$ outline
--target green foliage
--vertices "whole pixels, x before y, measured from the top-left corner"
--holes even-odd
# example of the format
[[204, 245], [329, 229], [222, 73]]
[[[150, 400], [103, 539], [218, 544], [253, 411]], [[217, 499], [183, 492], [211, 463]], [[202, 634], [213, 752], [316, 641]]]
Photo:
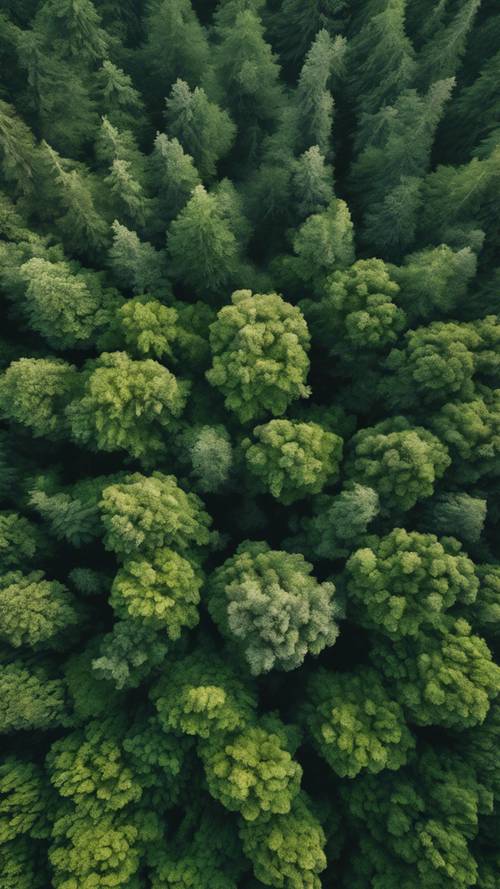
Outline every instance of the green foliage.
[[28, 428], [35, 437], [44, 437], [56, 440], [64, 434], [66, 424], [64, 410], [73, 395], [76, 384], [76, 368], [59, 358], [22, 358], [13, 362], [0, 377], [0, 413], [4, 418]]
[[123, 482], [104, 488], [100, 505], [105, 533], [105, 546], [122, 558], [139, 555], [153, 555], [158, 548], [173, 546], [182, 551], [187, 551], [194, 546], [205, 546], [211, 541], [210, 518], [203, 508], [202, 501], [194, 494], [185, 492], [177, 485], [175, 477], [155, 472], [149, 477], [136, 473], [126, 476]]
[[35, 556], [42, 552], [43, 542], [43, 537], [36, 525], [23, 516], [15, 512], [4, 511], [0, 513], [0, 570], [7, 571], [23, 567], [31, 564]]
[[93, 818], [98, 817], [105, 811], [117, 812], [124, 808], [129, 802], [139, 799], [142, 791], [124, 762], [121, 750], [119, 728], [108, 720], [90, 721], [84, 731], [78, 731], [67, 735], [52, 745], [47, 762], [48, 771], [51, 782], [61, 796], [72, 800], [77, 804], [79, 813], [85, 812]]
[[348, 465], [349, 476], [358, 483], [370, 486], [378, 493], [383, 510], [396, 509], [407, 510], [413, 507], [417, 501], [432, 495], [435, 481], [441, 477], [451, 462], [447, 449], [438, 438], [422, 427], [412, 427], [404, 417], [395, 417], [361, 430], [352, 438], [352, 450]]
[[500, 390], [484, 390], [482, 396], [466, 402], [448, 402], [432, 418], [432, 428], [442, 441], [449, 449], [453, 462], [455, 474], [462, 482], [475, 481], [483, 476], [498, 475], [498, 455], [500, 448]]
[[230, 476], [233, 463], [233, 453], [230, 438], [224, 426], [203, 426], [193, 434], [190, 446], [190, 458], [192, 466], [192, 474], [196, 480], [197, 486], [202, 492], [216, 492], [221, 489]]
[[460, 544], [453, 538], [438, 539], [435, 535], [409, 532], [397, 527], [384, 538], [368, 537], [364, 548], [357, 550], [349, 559], [346, 566], [346, 587], [359, 624], [380, 632], [395, 640], [405, 636], [418, 636], [423, 629], [442, 627], [442, 614], [457, 602], [470, 604], [475, 601], [478, 585], [473, 563], [461, 550]]
[[242, 824], [240, 831], [245, 853], [252, 862], [256, 876], [265, 886], [284, 887], [304, 886], [310, 889], [320, 889], [321, 883], [318, 874], [324, 870], [327, 862], [324, 850], [325, 836], [321, 825], [310, 811], [302, 797], [298, 796], [294, 799], [290, 812], [276, 815], [269, 820], [261, 820]]
[[79, 617], [68, 590], [59, 582], [46, 580], [42, 571], [36, 571], [26, 575], [19, 571], [12, 571], [0, 576], [0, 637], [16, 648], [23, 645], [36, 646], [43, 644], [49, 644], [59, 635], [77, 622]]
[[177, 138], [169, 139], [166, 134], [158, 133], [154, 143], [154, 149], [150, 157], [151, 167], [160, 210], [163, 219], [170, 220], [176, 217], [188, 201], [193, 189], [200, 184], [200, 178], [191, 158], [184, 150]]
[[13, 731], [31, 729], [44, 730], [62, 722], [65, 715], [65, 705], [64, 684], [58, 679], [51, 679], [42, 665], [30, 670], [20, 660], [9, 663], [0, 665], [0, 733], [4, 734]]
[[392, 279], [382, 260], [360, 260], [345, 271], [337, 271], [327, 278], [324, 287], [324, 293], [319, 301], [307, 301], [303, 303], [304, 311], [314, 337], [323, 344], [327, 342], [333, 354], [347, 355], [366, 350], [380, 350], [393, 343], [404, 328], [406, 321], [404, 311], [397, 306], [398, 286]]
[[39, 258], [34, 258], [23, 264], [20, 270], [20, 274], [26, 286], [26, 309], [31, 327], [42, 335], [54, 349], [64, 349], [85, 346], [93, 339], [101, 327], [108, 323], [119, 302], [111, 290], [104, 290], [98, 276], [90, 271], [80, 270], [73, 274], [67, 263], [51, 263]]
[[307, 355], [309, 340], [307, 326], [299, 309], [287, 303], [278, 294], [262, 295], [243, 290], [233, 293], [231, 300], [232, 304], [221, 309], [216, 320], [210, 327], [210, 342], [213, 355], [213, 364], [207, 375], [208, 382], [219, 389], [225, 397], [226, 408], [236, 413], [242, 423], [270, 412], [275, 416], [283, 414], [291, 401], [309, 394], [305, 381], [309, 365]]
[[251, 726], [234, 735], [221, 745], [220, 739], [216, 738], [201, 745], [200, 750], [210, 793], [227, 809], [239, 812], [246, 821], [252, 822], [259, 818], [263, 820], [274, 814], [285, 814], [290, 812], [292, 801], [299, 791], [302, 770], [299, 764], [294, 762], [287, 749], [286, 733], [277, 726], [271, 731], [259, 726]]
[[187, 386], [164, 367], [152, 359], [133, 361], [126, 352], [103, 353], [98, 359], [89, 361], [81, 375], [81, 396], [73, 401], [67, 410], [72, 436], [77, 443], [105, 451], [124, 450], [147, 464], [165, 452], [164, 434], [166, 430], [171, 429], [182, 412], [186, 402]]
[[319, 583], [311, 574], [313, 568], [301, 555], [271, 550], [266, 543], [245, 542], [238, 547], [236, 554], [215, 571], [210, 582], [209, 610], [224, 634], [235, 640], [254, 675], [276, 668], [292, 671], [302, 663], [307, 653], [318, 654], [326, 647], [334, 644], [338, 634], [338, 627], [335, 621], [337, 607], [333, 600], [335, 585], [330, 582]]
[[354, 261], [353, 226], [348, 206], [345, 202], [334, 198], [325, 210], [311, 214], [294, 234], [292, 244], [295, 256], [278, 258], [275, 263], [276, 270], [287, 286], [292, 285], [301, 289], [306, 285], [316, 291], [320, 289], [324, 282], [325, 276], [340, 268], [348, 266]]
[[115, 220], [112, 227], [113, 233], [113, 243], [109, 253], [109, 263], [118, 283], [123, 287], [137, 294], [142, 294], [148, 292], [161, 295], [165, 290], [165, 262], [163, 254], [148, 243], [141, 242], [137, 234]]
[[40, 839], [48, 836], [48, 828], [45, 817], [48, 801], [48, 797], [45, 778], [43, 771], [33, 763], [24, 761], [13, 756], [5, 759], [0, 766], [0, 845], [10, 841], [21, 835], [27, 835], [32, 838]]
[[395, 886], [397, 878], [403, 886], [425, 885], [431, 889], [465, 887], [475, 884], [477, 866], [468, 844], [477, 831], [478, 816], [485, 811], [484, 791], [478, 783], [474, 772], [461, 760], [445, 749], [439, 754], [426, 748], [414, 766], [388, 776], [382, 781], [371, 775], [364, 776], [349, 787], [345, 796], [347, 805], [353, 817], [355, 828], [362, 833], [359, 865], [375, 879], [374, 885]]
[[444, 493], [434, 498], [426, 504], [425, 519], [425, 529], [437, 534], [450, 534], [467, 544], [474, 544], [480, 539], [487, 514], [487, 501], [481, 498], [473, 497], [466, 493]]
[[239, 251], [237, 239], [224, 215], [215, 195], [207, 192], [202, 185], [196, 185], [189, 201], [169, 227], [167, 238], [167, 250], [170, 261], [170, 271], [175, 278], [181, 279], [197, 293], [205, 289], [216, 291], [234, 279], [237, 269]]
[[202, 581], [188, 560], [168, 549], [157, 549], [150, 563], [146, 560], [134, 561], [125, 561], [114, 580], [109, 600], [118, 618], [138, 620], [153, 628], [165, 630], [169, 639], [177, 640], [184, 628], [191, 628], [198, 623], [198, 615], [199, 591]]
[[251, 689], [238, 674], [212, 651], [203, 649], [182, 659], [176, 659], [151, 691], [151, 696], [157, 709], [159, 721], [165, 731], [208, 739], [213, 736], [218, 737], [242, 728], [251, 720], [256, 706], [255, 696]]
[[120, 308], [117, 314], [116, 323], [118, 334], [122, 336], [126, 347], [132, 354], [147, 358], [161, 359], [165, 357], [172, 359], [172, 345], [178, 338], [177, 320], [178, 315], [175, 309], [167, 307], [155, 299], [144, 297], [128, 300]]
[[386, 680], [391, 683], [402, 706], [410, 715], [413, 722], [420, 725], [442, 725], [447, 727], [464, 728], [480, 724], [488, 712], [490, 700], [500, 692], [500, 668], [493, 662], [491, 653], [485, 641], [472, 633], [470, 625], [463, 619], [454, 620], [448, 616], [437, 631], [422, 633], [414, 639], [402, 637], [397, 643], [388, 638], [378, 637], [371, 654], [373, 664], [382, 672]]
[[313, 501], [314, 514], [310, 517], [303, 519], [297, 541], [300, 547], [311, 553], [313, 557], [325, 559], [334, 559], [347, 556], [365, 534], [368, 526], [380, 510], [378, 496], [372, 488], [352, 482], [336, 496], [323, 495]]
[[177, 80], [167, 101], [166, 117], [169, 134], [178, 139], [187, 153], [191, 156], [203, 179], [215, 176], [218, 161], [229, 151], [235, 136], [235, 127], [227, 113], [209, 100], [203, 88], [197, 86], [192, 92], [185, 81]]
[[414, 747], [413, 737], [405, 724], [400, 704], [391, 699], [374, 670], [362, 669], [354, 673], [330, 673], [320, 668], [309, 680], [307, 700], [304, 706], [303, 721], [319, 754], [339, 776], [353, 778], [364, 769], [375, 774], [385, 769], [396, 770], [406, 763], [409, 751]]
[[498, 93], [500, 14], [490, 0], [0, 0], [0, 738], [0, 889], [482, 889], [500, 889], [500, 665], [500, 340], [499, 285], [500, 130]]
[[319, 493], [326, 484], [331, 484], [336, 480], [342, 456], [342, 439], [333, 433], [327, 431], [315, 423], [303, 423], [284, 420], [274, 420], [253, 430], [254, 441], [246, 438], [242, 444], [249, 473], [255, 477], [262, 487], [283, 503], [289, 504], [310, 494]]

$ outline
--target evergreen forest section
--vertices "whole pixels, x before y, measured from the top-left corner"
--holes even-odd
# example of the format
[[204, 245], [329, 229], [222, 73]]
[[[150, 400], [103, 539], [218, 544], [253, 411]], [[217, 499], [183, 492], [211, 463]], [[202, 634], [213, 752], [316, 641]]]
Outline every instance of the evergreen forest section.
[[491, 0], [0, 0], [0, 497], [0, 889], [500, 889], [500, 229], [500, 8]]

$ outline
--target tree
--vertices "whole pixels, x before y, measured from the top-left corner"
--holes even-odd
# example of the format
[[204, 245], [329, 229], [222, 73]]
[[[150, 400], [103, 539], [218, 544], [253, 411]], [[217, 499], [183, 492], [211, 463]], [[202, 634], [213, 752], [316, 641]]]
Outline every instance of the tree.
[[212, 292], [228, 285], [236, 273], [239, 252], [237, 239], [224, 218], [215, 196], [207, 192], [201, 184], [194, 188], [191, 199], [170, 226], [167, 235], [167, 250], [170, 260], [170, 271], [176, 279], [181, 278], [198, 293], [207, 288]]
[[405, 30], [405, 0], [384, 0], [384, 2], [368, 5], [360, 27], [350, 45], [347, 60], [351, 84], [351, 91], [355, 89], [356, 101], [359, 110], [373, 113], [385, 104], [390, 104], [400, 92], [412, 84], [416, 67], [413, 48]]
[[145, 560], [125, 561], [114, 580], [109, 601], [118, 617], [125, 620], [129, 618], [140, 621], [151, 628], [164, 630], [169, 639], [178, 640], [184, 628], [189, 629], [198, 623], [199, 592], [202, 582], [202, 576], [193, 567], [187, 559], [168, 549], [158, 549], [150, 562]]
[[388, 637], [379, 636], [371, 652], [372, 663], [381, 671], [386, 681], [390, 683], [403, 708], [417, 725], [439, 725], [460, 730], [482, 723], [490, 707], [490, 702], [500, 691], [500, 668], [494, 662], [489, 648], [484, 640], [473, 634], [469, 623], [462, 618], [456, 619], [448, 615], [443, 619], [440, 629], [421, 632], [416, 638], [402, 638], [396, 642]]
[[321, 583], [311, 576], [312, 567], [301, 555], [271, 550], [267, 543], [245, 542], [239, 546], [235, 554], [215, 571], [210, 582], [209, 609], [211, 615], [224, 634], [235, 642], [254, 676], [272, 669], [293, 670], [302, 663], [307, 653], [316, 655], [336, 641], [338, 633], [336, 604], [334, 600], [335, 586], [330, 582]]
[[176, 658], [151, 690], [150, 695], [157, 709], [159, 720], [165, 732], [197, 737], [203, 739], [217, 738], [239, 730], [254, 720], [254, 712], [256, 708], [256, 698], [253, 689], [234, 668], [226, 662], [210, 647], [205, 645], [196, 652], [183, 658]]
[[379, 502], [377, 493], [371, 488], [354, 482], [349, 484], [336, 496], [323, 495], [313, 500], [313, 515], [301, 520], [299, 534], [291, 540], [292, 546], [311, 554], [311, 558], [334, 559], [348, 556], [351, 551], [363, 539], [369, 525], [379, 512]]
[[49, 859], [53, 870], [55, 887], [62, 887], [70, 881], [92, 884], [100, 889], [104, 889], [106, 883], [126, 886], [133, 878], [139, 866], [140, 858], [138, 846], [139, 828], [125, 818], [106, 814], [95, 820], [91, 820], [79, 811], [78, 807], [73, 811], [60, 816], [54, 824], [53, 842], [49, 850]]
[[359, 483], [368, 485], [374, 489], [379, 496], [383, 512], [392, 509], [410, 510], [417, 501], [433, 495], [435, 481], [441, 477], [451, 462], [446, 446], [434, 435], [422, 427], [412, 427], [404, 417], [395, 417], [359, 431], [351, 441], [352, 450], [347, 465], [348, 477]]
[[258, 484], [283, 503], [288, 504], [309, 494], [319, 493], [326, 484], [332, 484], [337, 478], [342, 455], [342, 439], [333, 433], [327, 431], [316, 423], [302, 423], [286, 420], [274, 420], [253, 430], [253, 439], [244, 439], [242, 446], [249, 472], [256, 480]]
[[271, 33], [275, 40], [282, 60], [294, 66], [302, 60], [318, 32], [323, 29], [332, 35], [343, 31], [349, 16], [348, 4], [342, 0], [284, 0], [280, 4], [277, 12], [271, 20]]
[[454, 398], [466, 401], [474, 396], [473, 378], [477, 367], [476, 352], [481, 348], [481, 337], [473, 325], [434, 321], [429, 326], [412, 329], [405, 335], [403, 349], [393, 349], [384, 364], [392, 374], [390, 378], [392, 385], [386, 381], [381, 382], [381, 388], [391, 404], [400, 408], [410, 408], [418, 404], [445, 403]]
[[0, 734], [6, 734], [10, 732], [29, 729], [44, 730], [64, 723], [65, 713], [65, 692], [63, 682], [59, 679], [53, 679], [41, 664], [30, 670], [20, 659], [0, 664]]
[[294, 799], [290, 813], [274, 815], [273, 819], [242, 823], [240, 833], [245, 853], [252, 862], [256, 877], [264, 883], [281, 889], [286, 886], [301, 883], [315, 889], [320, 889], [321, 883], [318, 874], [325, 869], [327, 862], [324, 850], [326, 839], [321, 825], [312, 813], [303, 794]]
[[93, 818], [101, 816], [105, 812], [117, 812], [124, 808], [131, 802], [139, 800], [142, 791], [124, 760], [122, 742], [124, 726], [111, 718], [90, 721], [84, 730], [78, 730], [57, 741], [52, 745], [47, 761], [47, 766], [51, 783], [60, 796], [71, 799], [77, 806], [77, 811]]
[[35, 140], [30, 130], [16, 114], [14, 109], [1, 99], [0, 104], [0, 133], [1, 167], [3, 175], [8, 182], [13, 181], [21, 192], [30, 190], [33, 186], [33, 178], [35, 170], [36, 158]]
[[163, 635], [147, 626], [143, 622], [135, 620], [115, 621], [111, 631], [102, 638], [99, 650], [99, 656], [92, 659], [92, 668], [97, 678], [112, 683], [119, 692], [125, 689], [136, 688], [157, 668], [165, 661], [168, 645]]
[[112, 162], [109, 174], [103, 181], [109, 189], [113, 205], [116, 209], [118, 214], [128, 223], [144, 229], [149, 213], [148, 200], [139, 181], [134, 176], [130, 161], [115, 158]]
[[135, 88], [129, 75], [106, 58], [103, 62], [98, 74], [98, 85], [100, 104], [104, 114], [111, 124], [121, 130], [135, 130], [144, 114], [144, 105], [139, 93]]
[[307, 355], [309, 340], [307, 326], [299, 309], [287, 303], [277, 294], [253, 294], [249, 289], [233, 292], [230, 305], [222, 308], [210, 328], [210, 341], [213, 357], [212, 367], [206, 374], [209, 383], [219, 389], [225, 397], [226, 408], [236, 413], [242, 423], [270, 412], [275, 416], [283, 414], [291, 401], [299, 397], [306, 397], [309, 393], [305, 380], [309, 365]]
[[50, 439], [57, 439], [65, 436], [66, 426], [64, 410], [75, 390], [76, 380], [76, 368], [61, 359], [55, 358], [21, 358], [10, 365], [0, 378], [0, 412], [4, 418], [28, 428], [35, 437], [46, 437]]
[[408, 531], [397, 527], [383, 538], [369, 536], [366, 541], [367, 545], [351, 555], [346, 566], [346, 587], [350, 604], [358, 622], [365, 627], [381, 632], [395, 640], [405, 636], [416, 637], [425, 628], [441, 628], [443, 621], [443, 613], [457, 602], [468, 605], [474, 602], [478, 587], [473, 564], [461, 550], [460, 544], [453, 538], [438, 539], [435, 535]]
[[104, 353], [98, 359], [89, 361], [82, 374], [81, 384], [81, 395], [68, 406], [67, 413], [72, 437], [77, 443], [89, 445], [98, 450], [109, 451], [124, 450], [146, 463], [165, 451], [163, 431], [173, 425], [184, 409], [187, 395], [187, 384], [177, 380], [171, 372], [153, 360], [134, 361], [124, 352]]
[[468, 286], [476, 274], [477, 258], [470, 248], [454, 251], [444, 243], [438, 247], [424, 250], [406, 257], [403, 266], [391, 268], [391, 276], [400, 287], [398, 301], [404, 309], [408, 319], [413, 323], [420, 320], [429, 320], [439, 314], [445, 315], [460, 308]]
[[423, 46], [418, 62], [418, 76], [423, 82], [430, 83], [441, 78], [455, 75], [465, 49], [467, 38], [480, 6], [480, 0], [466, 0], [460, 7], [457, 13], [451, 21], [437, 29]]
[[58, 540], [65, 540], [75, 547], [80, 547], [101, 536], [103, 532], [98, 505], [105, 487], [121, 479], [123, 473], [108, 476], [99, 476], [86, 479], [82, 478], [73, 485], [67, 486], [60, 485], [55, 477], [37, 476], [29, 495], [29, 505], [39, 513], [52, 535]]
[[353, 226], [348, 206], [344, 201], [334, 198], [327, 208], [321, 212], [311, 214], [298, 229], [293, 238], [292, 244], [295, 256], [278, 257], [273, 264], [277, 273], [287, 287], [291, 286], [302, 295], [303, 287], [310, 288], [315, 293], [320, 293], [326, 277], [336, 270], [349, 266], [354, 261]]
[[120, 308], [115, 319], [117, 336], [122, 339], [123, 344], [129, 352], [141, 358], [151, 358], [159, 360], [166, 357], [173, 359], [173, 345], [179, 337], [178, 320], [178, 312], [173, 308], [167, 307], [157, 300], [145, 295], [141, 297], [127, 300]]
[[414, 740], [404, 721], [403, 713], [399, 704], [391, 698], [373, 669], [362, 668], [354, 673], [331, 673], [321, 668], [310, 677], [307, 687], [307, 696], [303, 707], [302, 720], [318, 753], [339, 776], [353, 778], [363, 770], [376, 774], [385, 769], [396, 770], [405, 764], [414, 746]]
[[314, 145], [302, 154], [296, 164], [293, 176], [293, 182], [300, 217], [306, 218], [313, 214], [321, 213], [333, 200], [333, 172], [325, 164], [325, 160], [318, 145]]
[[316, 144], [324, 156], [328, 155], [333, 118], [333, 98], [327, 87], [332, 73], [341, 70], [347, 42], [341, 37], [336, 37], [335, 42], [324, 28], [317, 33], [307, 54], [301, 72], [298, 84], [297, 93], [301, 131], [303, 135], [302, 141], [305, 148]]
[[141, 54], [148, 73], [148, 88], [155, 96], [159, 91], [162, 98], [167, 95], [172, 84], [176, 78], [182, 78], [192, 85], [198, 84], [206, 72], [210, 62], [210, 50], [205, 30], [200, 24], [192, 7], [191, 0], [159, 0], [151, 6], [145, 20], [146, 40]]
[[79, 60], [92, 61], [100, 60], [106, 55], [107, 43], [105, 32], [100, 28], [100, 18], [91, 0], [48, 0], [43, 5], [35, 20], [35, 27], [43, 32], [45, 40], [53, 45], [57, 55], [66, 55], [75, 57]]
[[66, 262], [53, 263], [41, 258], [32, 258], [22, 265], [19, 271], [26, 288], [24, 300], [26, 313], [31, 327], [42, 335], [54, 349], [65, 349], [89, 346], [99, 330], [107, 324], [119, 305], [120, 299], [117, 293], [106, 287], [98, 274], [89, 270], [73, 268]]
[[30, 566], [34, 558], [41, 555], [46, 544], [43, 532], [30, 520], [16, 512], [3, 510], [0, 514], [0, 571], [5, 572]]
[[[477, 874], [477, 866], [469, 844], [477, 832], [478, 816], [486, 811], [483, 791], [473, 770], [458, 756], [445, 748], [438, 753], [425, 747], [418, 759], [407, 768], [395, 773], [389, 773], [382, 782], [372, 775], [366, 775], [351, 783], [344, 797], [353, 821], [352, 826], [360, 836], [359, 848], [354, 860], [357, 879], [370, 878], [377, 885], [415, 887], [419, 885], [446, 889], [465, 888], [474, 884]], [[457, 807], [459, 798], [463, 803]]]
[[446, 403], [432, 418], [431, 427], [435, 433], [448, 448], [453, 462], [455, 477], [466, 482], [475, 481], [484, 476], [495, 476], [498, 472], [498, 454], [500, 446], [499, 429], [500, 415], [499, 390], [488, 390], [485, 387], [480, 396], [466, 402], [455, 401]]
[[197, 86], [192, 92], [185, 81], [179, 79], [174, 83], [169, 97], [166, 102], [166, 117], [168, 133], [177, 137], [189, 156], [190, 154], [203, 179], [212, 178], [216, 172], [217, 162], [228, 153], [234, 140], [236, 129], [227, 112], [209, 100], [203, 88]]
[[472, 612], [475, 624], [486, 637], [495, 639], [498, 635], [498, 619], [500, 615], [500, 567], [495, 564], [486, 564], [477, 567], [477, 573], [479, 580], [479, 588]]
[[219, 41], [215, 58], [215, 69], [219, 85], [223, 86], [229, 109], [235, 122], [239, 126], [244, 124], [249, 136], [249, 151], [254, 147], [259, 126], [264, 125], [272, 120], [282, 101], [282, 89], [279, 83], [279, 69], [276, 58], [269, 44], [264, 41], [262, 24], [254, 9], [250, 7], [240, 9], [237, 3], [228, 5], [227, 11], [222, 6], [216, 26], [216, 31]]
[[372, 259], [358, 261], [348, 269], [336, 271], [325, 280], [322, 290], [322, 298], [318, 301], [307, 300], [302, 303], [306, 317], [311, 326], [312, 335], [317, 336], [320, 342], [328, 341], [332, 352], [342, 355], [348, 355], [354, 350], [381, 350], [395, 341], [407, 323], [405, 313], [397, 304], [399, 289], [382, 260]]
[[15, 648], [25, 645], [33, 646], [52, 645], [57, 641], [57, 637], [77, 623], [80, 616], [67, 588], [57, 581], [46, 580], [42, 571], [36, 571], [26, 575], [19, 571], [12, 571], [0, 576], [0, 636]]
[[486, 518], [487, 510], [487, 500], [479, 497], [473, 497], [466, 493], [454, 493], [450, 492], [438, 495], [427, 502], [424, 508], [424, 519], [425, 529], [439, 535], [450, 534], [467, 544], [472, 544], [478, 542], [481, 536]]
[[186, 494], [178, 485], [174, 476], [167, 476], [160, 472], [154, 472], [149, 477], [136, 473], [126, 476], [122, 482], [104, 488], [100, 505], [105, 533], [105, 545], [121, 558], [134, 557], [140, 554], [151, 555], [160, 547], [174, 547], [182, 552], [188, 551], [193, 546], [206, 546], [211, 540], [211, 520], [197, 495], [190, 493]]
[[226, 429], [222, 426], [203, 426], [190, 437], [190, 458], [192, 466], [192, 474], [196, 480], [197, 486], [202, 492], [208, 492], [217, 493], [229, 479], [233, 465], [233, 452], [230, 439]]
[[162, 217], [168, 222], [177, 217], [188, 202], [195, 187], [200, 184], [200, 177], [194, 165], [193, 159], [184, 150], [177, 138], [170, 139], [166, 134], [157, 133], [152, 154], [150, 156], [150, 164], [154, 181], [154, 187]]
[[107, 241], [107, 225], [95, 207], [93, 194], [89, 182], [75, 169], [66, 169], [63, 160], [45, 141], [42, 146], [49, 173], [52, 177], [56, 187], [56, 199], [61, 214], [57, 220], [63, 239], [70, 249], [73, 248], [77, 254], [100, 254]]
[[274, 814], [285, 814], [290, 811], [293, 798], [298, 794], [302, 772], [300, 765], [293, 760], [288, 750], [286, 733], [276, 722], [273, 732], [257, 725], [249, 727], [227, 739], [221, 746], [220, 738], [202, 743], [200, 750], [210, 794], [226, 808], [240, 813], [245, 821], [252, 822], [259, 818], [265, 820]]
[[169, 287], [166, 277], [166, 265], [164, 253], [155, 249], [150, 243], [141, 242], [137, 234], [115, 220], [112, 226], [113, 236], [113, 243], [109, 253], [109, 260], [112, 271], [116, 277], [117, 283], [125, 289], [129, 289], [136, 294], [150, 293], [161, 297]]

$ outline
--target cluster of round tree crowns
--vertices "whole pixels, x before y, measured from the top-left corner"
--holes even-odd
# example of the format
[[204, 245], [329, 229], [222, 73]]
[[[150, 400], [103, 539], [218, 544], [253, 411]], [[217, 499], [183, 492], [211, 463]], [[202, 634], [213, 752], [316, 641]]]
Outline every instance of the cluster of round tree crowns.
[[500, 102], [500, 7], [492, 0], [0, 0], [0, 678], [0, 889], [500, 889], [500, 267]]

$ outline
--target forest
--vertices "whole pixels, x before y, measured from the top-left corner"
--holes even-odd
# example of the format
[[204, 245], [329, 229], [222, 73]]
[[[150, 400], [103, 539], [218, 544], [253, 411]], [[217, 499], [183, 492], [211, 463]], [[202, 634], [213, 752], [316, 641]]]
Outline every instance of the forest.
[[0, 889], [500, 889], [500, 4], [488, 0], [0, 0]]

